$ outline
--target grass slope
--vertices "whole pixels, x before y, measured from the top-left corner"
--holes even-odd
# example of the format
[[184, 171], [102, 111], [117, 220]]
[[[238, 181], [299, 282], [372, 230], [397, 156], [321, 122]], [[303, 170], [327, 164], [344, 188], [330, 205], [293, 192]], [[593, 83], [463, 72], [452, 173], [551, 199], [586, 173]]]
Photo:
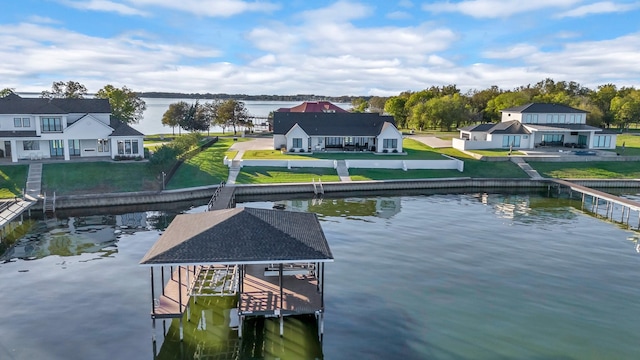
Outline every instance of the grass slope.
[[528, 163], [543, 176], [553, 178], [565, 178], [572, 179], [582, 178], [605, 179], [621, 179], [640, 178], [640, 162], [533, 162]]
[[168, 184], [166, 184], [166, 189], [175, 189], [211, 185], [217, 184], [228, 179], [229, 168], [222, 163], [225, 155], [231, 156], [238, 152], [229, 152], [228, 149], [235, 142], [231, 139], [227, 138], [220, 138], [215, 144], [194, 156], [183, 163], [178, 169]]
[[23, 189], [26, 185], [28, 170], [28, 165], [13, 165], [9, 166], [0, 166], [0, 199], [13, 198], [21, 194]]
[[284, 168], [262, 167], [243, 167], [235, 182], [239, 184], [254, 184], [277, 183], [290, 183], [311, 182], [315, 177], [316, 181], [319, 177], [324, 182], [340, 181], [339, 177], [334, 169], [330, 168], [296, 168], [288, 169]]

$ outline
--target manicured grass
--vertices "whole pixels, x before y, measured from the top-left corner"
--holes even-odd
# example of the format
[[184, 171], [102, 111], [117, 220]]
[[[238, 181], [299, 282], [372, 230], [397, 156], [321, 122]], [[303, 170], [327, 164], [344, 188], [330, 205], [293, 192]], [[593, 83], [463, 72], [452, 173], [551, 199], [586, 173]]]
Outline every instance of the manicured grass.
[[26, 185], [28, 170], [28, 165], [12, 165], [10, 166], [0, 166], [0, 198], [4, 199], [7, 198], [12, 198], [21, 195], [23, 189]]
[[554, 178], [580, 178], [619, 179], [640, 178], [640, 162], [528, 162], [542, 176]]
[[330, 168], [294, 168], [290, 169], [270, 167], [244, 167], [240, 172], [235, 183], [242, 184], [284, 183], [291, 183], [310, 182], [314, 179], [318, 180], [319, 178], [324, 182], [329, 182], [340, 181], [339, 177], [334, 169]]
[[489, 161], [469, 160], [465, 160], [463, 175], [474, 178], [528, 178], [529, 176], [515, 164], [510, 161]]
[[43, 165], [42, 186], [42, 191], [51, 194], [55, 191], [57, 195], [74, 194], [97, 194], [115, 192], [127, 192], [153, 190], [159, 190], [162, 182], [157, 178], [157, 174], [151, 171], [145, 162], [103, 162], [76, 162], [47, 164]]
[[[640, 136], [634, 134], [626, 133], [624, 134], [620, 134], [617, 136], [616, 147], [616, 152], [624, 156], [640, 156]], [[622, 146], [623, 143], [625, 145], [623, 150]]]
[[222, 180], [226, 181], [228, 177], [228, 167], [223, 164], [224, 155], [234, 153], [228, 151], [229, 147], [235, 142], [229, 138], [220, 138], [215, 144], [194, 156], [183, 163], [178, 169], [174, 175], [166, 185], [166, 189], [175, 189], [200, 186], [219, 184]]
[[[485, 149], [481, 150], [471, 150], [471, 152], [475, 153], [480, 155], [493, 157], [494, 156], [509, 156], [509, 150], [507, 149]], [[513, 150], [511, 155], [523, 155], [523, 153], [519, 151], [515, 150]]]

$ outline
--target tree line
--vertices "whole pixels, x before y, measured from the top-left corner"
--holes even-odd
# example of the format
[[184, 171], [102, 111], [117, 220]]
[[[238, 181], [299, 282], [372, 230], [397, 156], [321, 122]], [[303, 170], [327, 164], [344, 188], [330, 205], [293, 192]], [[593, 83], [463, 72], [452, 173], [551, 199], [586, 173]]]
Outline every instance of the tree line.
[[533, 102], [562, 104], [587, 111], [587, 124], [598, 127], [609, 127], [614, 126], [625, 128], [640, 122], [640, 90], [630, 87], [619, 87], [610, 83], [598, 86], [594, 89], [587, 88], [575, 82], [558, 81], [548, 78], [535, 84], [523, 86], [510, 90], [504, 90], [495, 85], [483, 90], [473, 90], [463, 93], [455, 85], [435, 86], [419, 91], [405, 91], [396, 96], [386, 97], [357, 98], [352, 101], [353, 111], [365, 111], [385, 113], [393, 116], [398, 128], [427, 129], [436, 129], [447, 131], [466, 125], [482, 122], [499, 122], [501, 118], [500, 110]]
[[239, 127], [250, 127], [253, 125], [249, 120], [250, 116], [243, 102], [232, 99], [228, 99], [223, 101], [218, 99], [200, 104], [198, 100], [192, 104], [182, 101], [170, 104], [168, 110], [164, 113], [161, 121], [164, 126], [172, 127], [173, 133], [175, 136], [175, 127], [193, 132], [209, 130], [210, 126], [215, 125], [222, 127], [223, 133], [228, 126], [232, 128], [235, 135]]

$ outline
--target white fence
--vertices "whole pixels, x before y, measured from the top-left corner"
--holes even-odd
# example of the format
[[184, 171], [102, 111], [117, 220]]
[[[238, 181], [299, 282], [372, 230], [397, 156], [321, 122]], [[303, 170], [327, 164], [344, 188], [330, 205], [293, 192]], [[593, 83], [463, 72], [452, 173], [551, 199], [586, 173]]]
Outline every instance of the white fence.
[[[453, 169], [462, 172], [464, 169], [464, 162], [462, 161], [445, 155], [446, 160], [345, 160], [347, 168], [366, 168], [389, 169], [401, 169], [405, 170], [416, 169]], [[337, 168], [337, 160], [273, 160], [240, 160], [240, 167], [269, 167], [304, 168]], [[225, 165], [231, 166], [231, 160], [224, 160]]]

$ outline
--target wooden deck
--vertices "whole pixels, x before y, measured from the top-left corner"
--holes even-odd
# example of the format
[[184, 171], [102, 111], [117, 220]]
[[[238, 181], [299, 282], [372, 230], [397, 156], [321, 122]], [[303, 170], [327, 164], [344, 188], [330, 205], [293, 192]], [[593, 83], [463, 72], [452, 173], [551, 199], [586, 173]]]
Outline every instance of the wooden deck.
[[165, 286], [163, 292], [154, 305], [154, 309], [151, 315], [154, 318], [180, 318], [184, 313], [189, 303], [190, 295], [190, 291], [197, 278], [201, 267], [195, 267], [195, 273], [193, 267], [186, 268], [182, 266], [175, 270]]
[[280, 300], [279, 276], [264, 276], [265, 265], [247, 265], [243, 283], [244, 287], [240, 297], [239, 312], [245, 315], [273, 315], [278, 308], [283, 315], [306, 314], [312, 314], [322, 309], [322, 295], [317, 289], [318, 282], [316, 277], [304, 275], [292, 275], [283, 277], [283, 287], [282, 308]]
[[604, 192], [580, 185], [564, 180], [556, 179], [552, 179], [551, 181], [558, 184], [569, 188], [574, 191], [577, 191], [584, 194], [600, 199], [606, 200], [616, 204], [624, 206], [632, 210], [640, 211], [640, 203]]

